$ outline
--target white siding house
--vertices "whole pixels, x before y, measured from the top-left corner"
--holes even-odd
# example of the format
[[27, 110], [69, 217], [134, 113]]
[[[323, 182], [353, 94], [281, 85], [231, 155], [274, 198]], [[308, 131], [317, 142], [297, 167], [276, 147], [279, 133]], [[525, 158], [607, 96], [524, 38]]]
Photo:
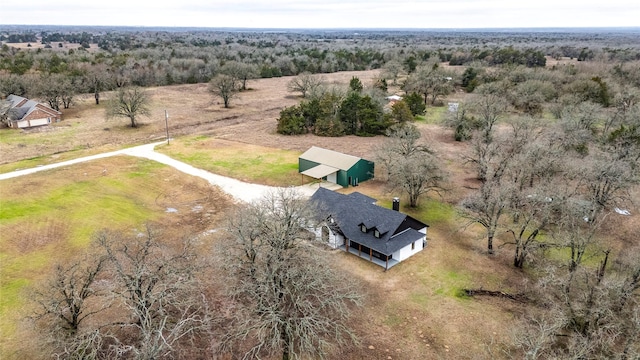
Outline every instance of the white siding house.
[[[423, 250], [426, 244], [426, 238], [428, 225], [398, 211], [381, 207], [375, 204], [376, 200], [356, 192], [345, 195], [323, 188], [319, 188], [310, 199], [315, 206], [319, 220], [318, 225], [312, 229], [318, 239], [335, 249], [341, 249], [366, 259], [387, 269], [412, 256]], [[396, 205], [394, 200], [394, 210]]]

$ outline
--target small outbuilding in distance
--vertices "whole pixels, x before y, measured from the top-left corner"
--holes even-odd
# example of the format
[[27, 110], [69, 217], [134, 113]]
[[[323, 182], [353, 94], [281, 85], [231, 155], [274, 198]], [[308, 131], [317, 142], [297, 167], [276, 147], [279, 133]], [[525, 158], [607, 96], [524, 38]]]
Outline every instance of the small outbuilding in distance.
[[313, 146], [299, 157], [299, 173], [305, 176], [338, 184], [344, 187], [348, 187], [349, 185], [356, 186], [361, 182], [374, 178], [374, 162], [350, 155]]

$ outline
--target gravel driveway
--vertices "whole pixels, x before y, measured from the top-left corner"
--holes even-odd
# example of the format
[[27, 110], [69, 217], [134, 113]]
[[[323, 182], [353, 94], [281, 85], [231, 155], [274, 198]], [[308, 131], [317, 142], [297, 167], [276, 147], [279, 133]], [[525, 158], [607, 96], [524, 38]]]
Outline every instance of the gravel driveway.
[[[23, 176], [37, 172], [108, 157], [120, 155], [125, 155], [139, 157], [149, 159], [172, 167], [181, 172], [207, 180], [211, 184], [216, 186], [236, 199], [246, 202], [252, 202], [261, 198], [268, 193], [279, 189], [276, 187], [247, 183], [231, 178], [222, 176], [200, 169], [194, 167], [165, 155], [154, 151], [154, 147], [165, 142], [158, 142], [134, 147], [116, 151], [89, 156], [52, 164], [0, 174], [0, 180]], [[311, 196], [319, 186], [328, 187], [333, 189], [342, 188], [338, 185], [325, 182], [321, 184], [302, 185], [294, 188], [303, 196]]]

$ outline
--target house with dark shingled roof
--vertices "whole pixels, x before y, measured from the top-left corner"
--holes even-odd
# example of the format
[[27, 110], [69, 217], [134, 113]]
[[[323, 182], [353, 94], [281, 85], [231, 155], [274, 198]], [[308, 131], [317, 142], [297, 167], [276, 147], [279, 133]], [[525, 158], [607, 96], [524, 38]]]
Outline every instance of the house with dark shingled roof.
[[399, 200], [395, 197], [392, 209], [384, 208], [375, 204], [377, 200], [357, 192], [346, 195], [323, 188], [319, 188], [310, 198], [311, 203], [315, 206], [318, 216], [319, 224], [313, 230], [318, 238], [334, 249], [341, 249], [388, 269], [406, 259], [423, 250], [426, 245], [427, 225], [416, 219], [399, 211]]

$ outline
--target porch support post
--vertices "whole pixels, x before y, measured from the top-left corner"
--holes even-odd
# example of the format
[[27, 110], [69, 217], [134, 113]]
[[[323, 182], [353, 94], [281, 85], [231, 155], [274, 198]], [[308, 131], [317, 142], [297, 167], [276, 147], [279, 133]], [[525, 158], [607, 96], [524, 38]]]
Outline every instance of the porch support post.
[[370, 257], [370, 261], [372, 261], [372, 250], [370, 247], [370, 255], [369, 253]]
[[361, 256], [361, 244], [358, 244], [358, 256]]
[[388, 261], [389, 257], [390, 256], [386, 255], [386, 261], [385, 270], [389, 269], [388, 268]]
[[349, 252], [349, 241], [350, 243], [349, 239], [345, 239], [345, 243], [346, 247], [345, 245], [346, 249], [346, 252]]

